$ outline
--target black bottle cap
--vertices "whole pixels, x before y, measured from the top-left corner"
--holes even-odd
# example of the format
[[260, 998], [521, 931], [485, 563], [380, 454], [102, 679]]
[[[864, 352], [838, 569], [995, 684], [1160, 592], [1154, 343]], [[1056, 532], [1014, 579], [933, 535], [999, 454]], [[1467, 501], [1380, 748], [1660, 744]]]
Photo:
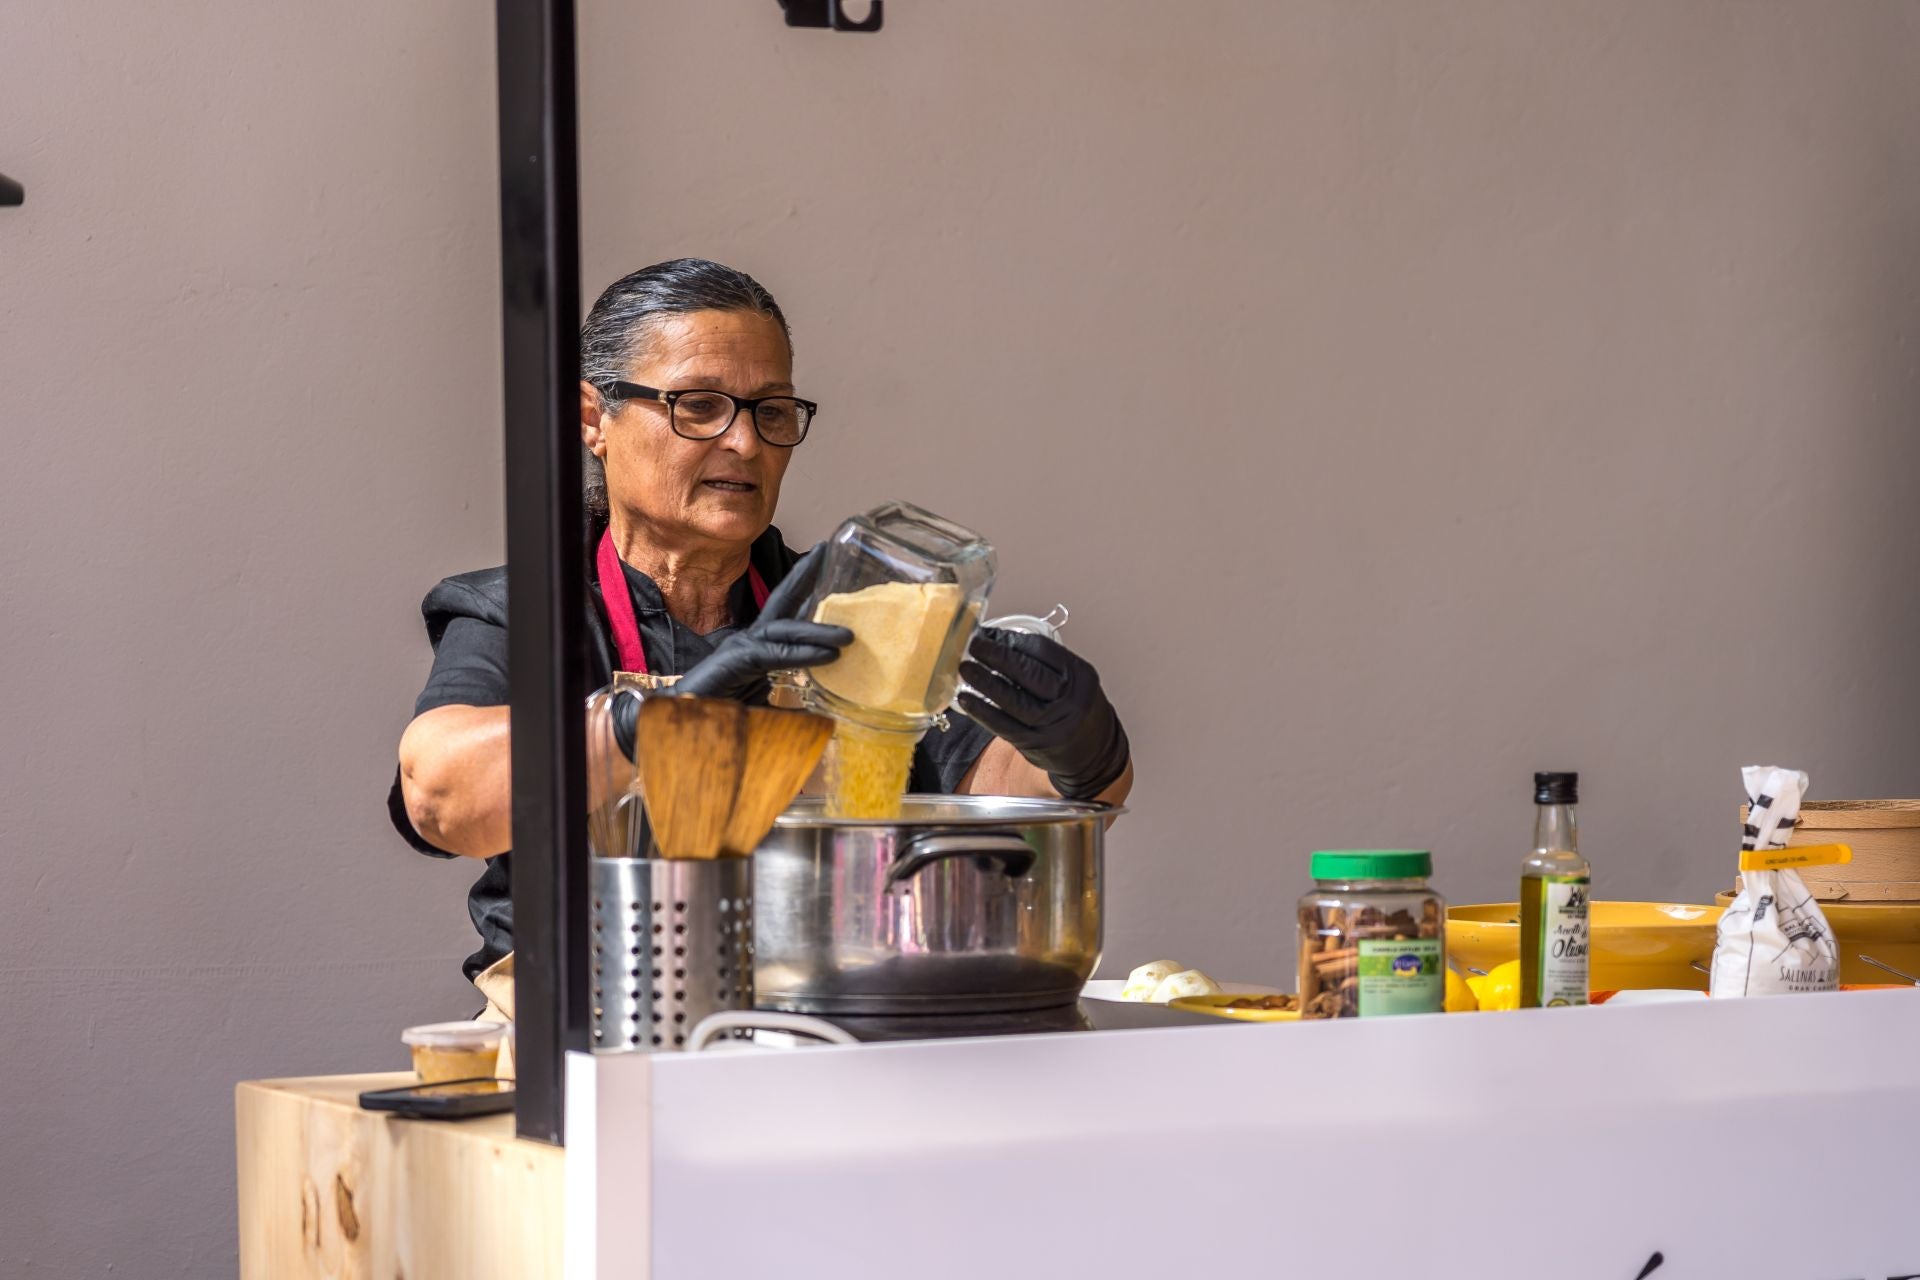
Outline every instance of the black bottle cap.
[[1578, 804], [1578, 772], [1536, 772], [1534, 776], [1535, 792], [1535, 804]]

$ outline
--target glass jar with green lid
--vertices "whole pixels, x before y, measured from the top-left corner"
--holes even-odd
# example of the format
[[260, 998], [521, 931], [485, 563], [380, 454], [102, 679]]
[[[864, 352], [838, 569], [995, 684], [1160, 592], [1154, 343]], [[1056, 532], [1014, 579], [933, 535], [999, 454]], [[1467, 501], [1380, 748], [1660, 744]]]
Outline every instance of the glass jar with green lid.
[[1313, 852], [1309, 869], [1316, 885], [1299, 902], [1299, 992], [1303, 1018], [1362, 1017], [1443, 1011], [1445, 1003], [1445, 901], [1428, 886], [1433, 867], [1431, 852], [1411, 850], [1354, 850]]

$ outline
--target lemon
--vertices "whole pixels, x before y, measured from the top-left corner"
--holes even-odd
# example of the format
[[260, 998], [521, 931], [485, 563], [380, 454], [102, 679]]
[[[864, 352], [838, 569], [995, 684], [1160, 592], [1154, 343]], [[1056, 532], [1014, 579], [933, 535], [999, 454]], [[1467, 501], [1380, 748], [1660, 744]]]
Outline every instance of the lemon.
[[1467, 980], [1451, 968], [1446, 969], [1444, 1010], [1449, 1013], [1474, 1011], [1479, 1008], [1478, 998]]
[[1514, 960], [1496, 966], [1484, 976], [1469, 980], [1481, 1010], [1509, 1010], [1520, 1008], [1520, 961]]

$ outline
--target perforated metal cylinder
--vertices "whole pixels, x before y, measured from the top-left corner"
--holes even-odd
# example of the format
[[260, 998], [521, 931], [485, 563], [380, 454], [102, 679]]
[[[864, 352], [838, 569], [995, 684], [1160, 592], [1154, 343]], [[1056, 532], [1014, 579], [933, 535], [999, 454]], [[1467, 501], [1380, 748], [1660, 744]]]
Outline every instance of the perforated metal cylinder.
[[648, 1052], [681, 1050], [690, 1029], [709, 1013], [753, 1007], [752, 859], [725, 858], [708, 861], [656, 859], [596, 858], [592, 860], [590, 913], [592, 1033], [595, 1052]]

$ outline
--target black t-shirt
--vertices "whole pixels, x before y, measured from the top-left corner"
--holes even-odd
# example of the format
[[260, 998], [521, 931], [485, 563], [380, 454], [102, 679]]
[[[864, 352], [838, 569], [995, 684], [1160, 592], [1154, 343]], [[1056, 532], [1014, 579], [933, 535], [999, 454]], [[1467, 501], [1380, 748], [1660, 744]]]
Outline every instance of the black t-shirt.
[[[444, 579], [428, 593], [421, 607], [435, 655], [432, 669], [413, 714], [448, 705], [496, 706], [508, 704], [506, 570], [496, 568]], [[656, 584], [644, 574], [623, 564], [650, 670], [659, 676], [684, 674], [740, 627], [752, 624], [758, 613], [748, 576], [734, 584], [731, 601], [734, 624], [702, 636], [671, 617]], [[915, 792], [952, 793], [990, 741], [990, 733], [973, 721], [954, 714], [947, 730], [930, 730], [916, 751], [908, 786]], [[469, 911], [483, 945], [463, 963], [469, 979], [513, 950], [510, 853], [491, 857], [469, 893]], [[609, 683], [614, 665], [611, 633], [591, 557], [587, 575], [590, 596], [589, 663], [592, 688]], [[770, 589], [783, 579], [798, 558], [772, 527], [754, 543], [749, 556]], [[432, 845], [416, 831], [406, 813], [397, 772], [387, 801], [391, 820], [408, 843], [421, 852], [446, 859], [457, 856]]]

